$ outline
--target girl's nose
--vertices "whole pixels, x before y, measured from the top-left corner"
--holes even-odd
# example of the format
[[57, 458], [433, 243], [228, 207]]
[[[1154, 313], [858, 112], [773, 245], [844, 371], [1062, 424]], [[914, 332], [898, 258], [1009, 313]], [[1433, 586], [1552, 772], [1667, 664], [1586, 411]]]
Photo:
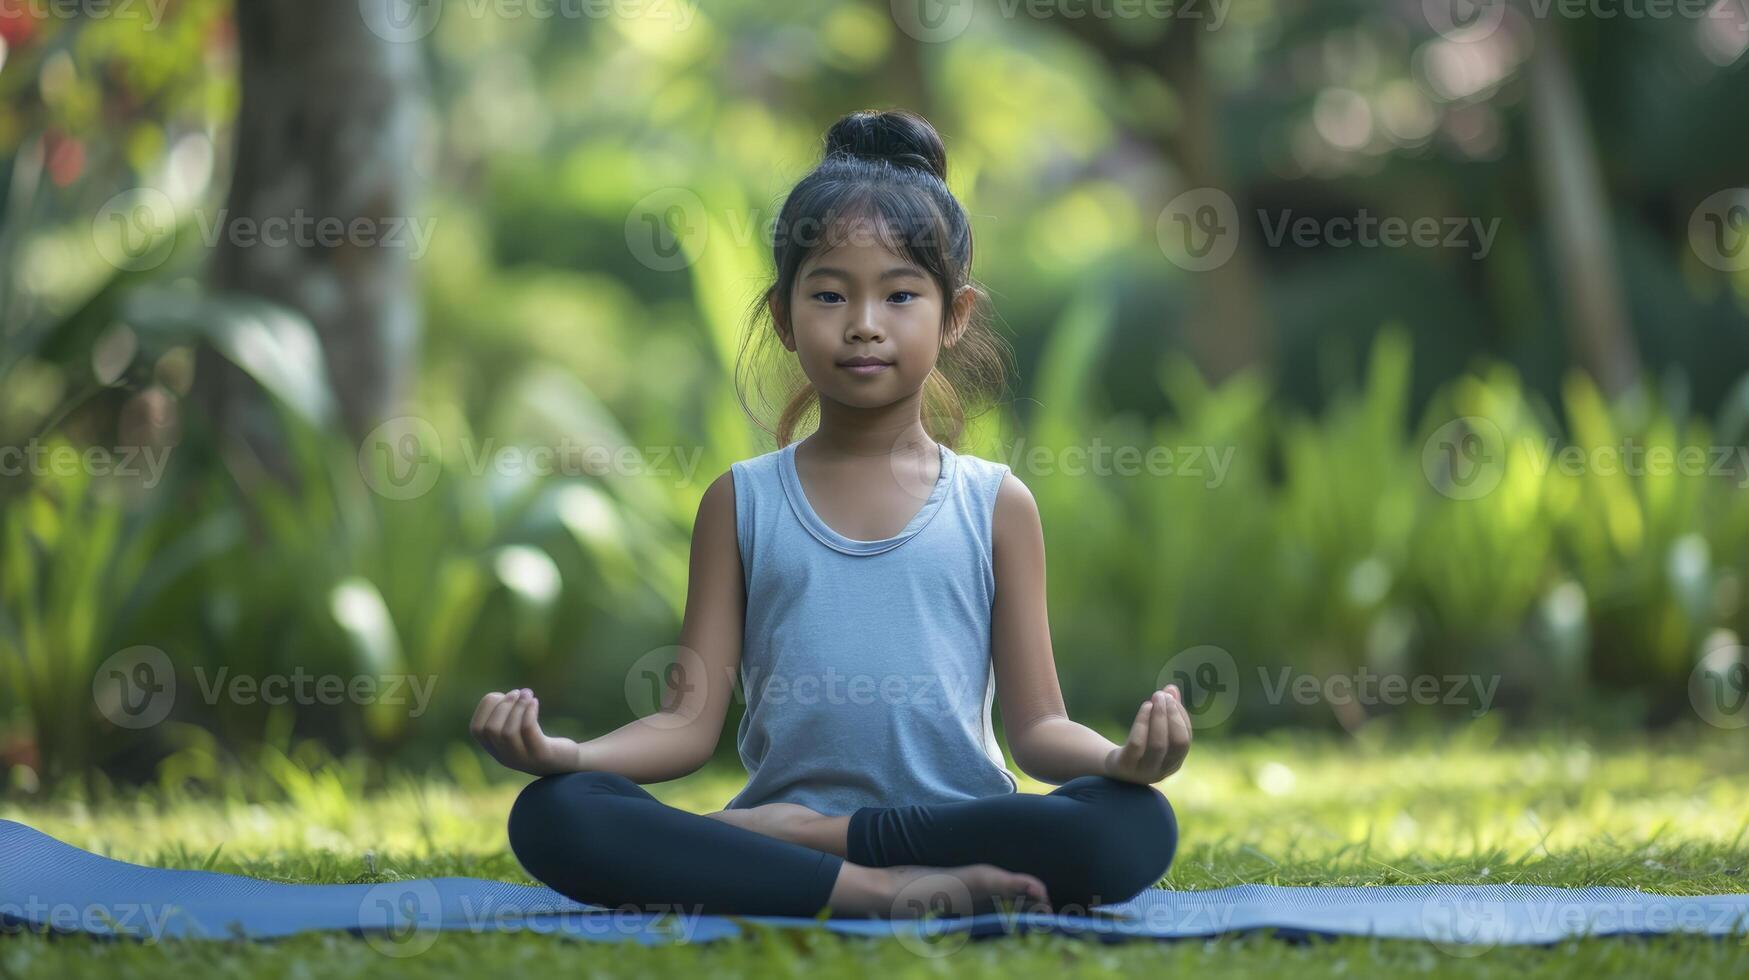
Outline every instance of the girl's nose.
[[860, 341], [878, 341], [884, 339], [884, 332], [876, 322], [869, 315], [858, 315], [852, 322], [848, 334], [849, 339]]

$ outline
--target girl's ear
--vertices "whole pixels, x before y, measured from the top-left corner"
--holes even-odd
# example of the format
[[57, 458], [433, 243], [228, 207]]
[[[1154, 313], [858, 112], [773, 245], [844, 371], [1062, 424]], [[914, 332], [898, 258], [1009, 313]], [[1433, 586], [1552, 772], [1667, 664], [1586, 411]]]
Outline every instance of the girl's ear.
[[971, 314], [978, 296], [977, 287], [969, 284], [960, 288], [956, 293], [951, 308], [951, 316], [945, 332], [943, 344], [944, 348], [951, 348], [963, 335], [971, 320]]
[[768, 291], [766, 299], [768, 309], [774, 329], [786, 349], [793, 353], [796, 350], [792, 331], [775, 287]]

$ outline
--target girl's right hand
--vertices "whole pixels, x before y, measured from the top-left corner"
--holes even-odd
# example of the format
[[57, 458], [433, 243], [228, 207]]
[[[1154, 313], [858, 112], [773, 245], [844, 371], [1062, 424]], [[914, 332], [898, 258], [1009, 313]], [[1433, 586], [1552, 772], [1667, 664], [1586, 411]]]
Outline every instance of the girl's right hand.
[[538, 776], [577, 771], [578, 744], [571, 739], [551, 737], [543, 733], [538, 722], [538, 701], [529, 689], [518, 689], [506, 693], [490, 692], [480, 702], [470, 724], [470, 733], [491, 756], [506, 767]]

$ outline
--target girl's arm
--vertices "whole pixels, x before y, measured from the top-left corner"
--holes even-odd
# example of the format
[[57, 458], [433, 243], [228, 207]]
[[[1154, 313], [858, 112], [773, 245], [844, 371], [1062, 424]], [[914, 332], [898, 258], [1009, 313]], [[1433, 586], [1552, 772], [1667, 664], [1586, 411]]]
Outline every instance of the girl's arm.
[[1154, 783], [1179, 768], [1190, 745], [1190, 725], [1174, 687], [1155, 692], [1142, 705], [1122, 746], [1067, 717], [1055, 666], [1046, 607], [1045, 548], [1036, 500], [1022, 482], [1010, 472], [999, 487], [993, 519], [993, 558], [996, 588], [992, 610], [992, 654], [1004, 727], [1015, 763], [1027, 776], [1056, 785], [1084, 775], [1104, 775], [1133, 782]]
[[702, 496], [693, 532], [686, 609], [673, 664], [659, 680], [664, 686], [662, 708], [586, 743], [547, 735], [539, 728], [538, 701], [527, 689], [485, 695], [469, 729], [484, 748], [505, 766], [538, 775], [578, 771], [612, 771], [640, 783], [662, 782], [692, 773], [709, 761], [720, 739], [740, 662], [745, 604], [743, 575], [738, 547], [732, 474], [725, 472]]

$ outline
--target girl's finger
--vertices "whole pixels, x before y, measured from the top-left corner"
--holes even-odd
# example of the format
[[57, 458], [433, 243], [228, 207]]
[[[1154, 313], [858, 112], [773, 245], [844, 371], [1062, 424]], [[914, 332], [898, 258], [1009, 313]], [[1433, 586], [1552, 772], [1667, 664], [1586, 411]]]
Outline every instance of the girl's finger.
[[527, 711], [521, 720], [520, 733], [525, 745], [531, 747], [538, 744], [543, 735], [538, 718], [539, 706], [538, 699], [530, 695]]
[[497, 704], [488, 718], [485, 727], [489, 735], [501, 740], [503, 735], [504, 725], [520, 696], [519, 691], [511, 691]]
[[1154, 704], [1150, 722], [1147, 744], [1142, 756], [1143, 763], [1151, 770], [1158, 768], [1170, 747], [1169, 705], [1165, 703], [1169, 700], [1165, 694], [1157, 692], [1151, 700]]
[[482, 734], [487, 720], [497, 705], [506, 696], [498, 692], [492, 692], [485, 695], [478, 704], [469, 724], [470, 732], [477, 737]]
[[1174, 772], [1180, 767], [1189, 749], [1190, 734], [1186, 715], [1181, 705], [1174, 705], [1169, 726], [1171, 730], [1171, 746], [1166, 759], [1167, 774]]
[[1175, 700], [1173, 705], [1174, 709], [1173, 732], [1175, 743], [1188, 747], [1193, 737], [1193, 724], [1187, 709], [1179, 702]]
[[1151, 700], [1143, 702], [1124, 742], [1119, 748], [1117, 764], [1127, 769], [1134, 766], [1144, 749], [1153, 708]]
[[519, 758], [525, 755], [527, 747], [523, 737], [523, 720], [526, 716], [532, 699], [528, 693], [523, 693], [519, 698], [509, 717], [506, 719], [502, 733], [507, 748]]
[[499, 717], [507, 714], [514, 705], [514, 692], [507, 692], [494, 706], [482, 726], [480, 741], [497, 760], [504, 761], [504, 748]]
[[1131, 746], [1145, 746], [1147, 739], [1151, 710], [1153, 705], [1152, 698], [1144, 701], [1139, 708], [1128, 735], [1125, 745], [1126, 750]]

